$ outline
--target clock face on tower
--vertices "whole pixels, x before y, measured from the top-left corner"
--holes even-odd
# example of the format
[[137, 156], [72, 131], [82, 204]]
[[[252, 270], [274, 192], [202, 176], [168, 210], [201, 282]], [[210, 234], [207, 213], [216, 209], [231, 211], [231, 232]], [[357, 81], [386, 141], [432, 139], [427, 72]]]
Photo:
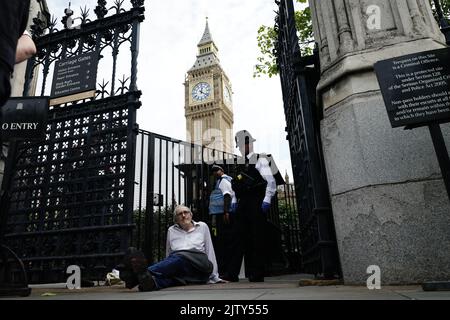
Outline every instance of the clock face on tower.
[[211, 87], [208, 83], [204, 82], [201, 82], [194, 86], [194, 87], [192, 91], [192, 97], [194, 101], [205, 101], [210, 95], [211, 91]]

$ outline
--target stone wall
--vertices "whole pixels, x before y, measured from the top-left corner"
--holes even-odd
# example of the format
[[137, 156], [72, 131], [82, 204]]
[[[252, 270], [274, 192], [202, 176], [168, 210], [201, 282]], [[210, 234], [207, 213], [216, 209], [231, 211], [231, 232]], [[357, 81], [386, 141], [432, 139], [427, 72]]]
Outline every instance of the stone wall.
[[[405, 132], [402, 128], [392, 130], [373, 68], [375, 62], [397, 56], [444, 47], [445, 40], [433, 18], [428, 0], [334, 0], [328, 1], [310, 0], [313, 16], [313, 24], [316, 40], [319, 44], [322, 77], [318, 87], [318, 97], [324, 112], [324, 119], [321, 124], [321, 132], [344, 280], [348, 284], [364, 284], [369, 276], [366, 272], [368, 266], [377, 265], [381, 268], [382, 284], [419, 283], [426, 280], [450, 279], [450, 207], [429, 132], [426, 127]], [[446, 141], [450, 143], [450, 125], [442, 125]]]

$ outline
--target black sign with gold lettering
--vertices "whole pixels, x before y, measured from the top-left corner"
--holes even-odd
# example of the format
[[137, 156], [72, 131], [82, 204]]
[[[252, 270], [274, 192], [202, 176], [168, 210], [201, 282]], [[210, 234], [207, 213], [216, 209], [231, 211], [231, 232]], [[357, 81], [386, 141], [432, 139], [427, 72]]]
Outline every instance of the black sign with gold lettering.
[[375, 64], [375, 70], [392, 127], [429, 125], [431, 123], [441, 123], [450, 121], [450, 49], [441, 49], [439, 50], [429, 51], [398, 57], [392, 59], [381, 61]]
[[52, 98], [67, 96], [76, 94], [88, 91], [95, 90], [96, 86], [96, 81], [98, 61], [98, 52], [91, 52], [56, 61], [53, 77], [53, 81], [51, 93]]

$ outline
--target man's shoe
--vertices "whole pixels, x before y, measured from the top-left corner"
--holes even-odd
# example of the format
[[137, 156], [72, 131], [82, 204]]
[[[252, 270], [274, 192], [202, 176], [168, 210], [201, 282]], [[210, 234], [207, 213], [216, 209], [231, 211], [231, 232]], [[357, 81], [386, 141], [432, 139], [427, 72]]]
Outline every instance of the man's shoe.
[[128, 289], [132, 289], [138, 285], [139, 285], [139, 282], [137, 276], [130, 270], [122, 269], [120, 272], [119, 278], [123, 281], [125, 282], [125, 287]]
[[119, 278], [125, 282], [125, 287], [129, 289], [133, 289], [135, 287], [139, 285], [139, 280], [136, 274], [146, 271], [147, 267], [147, 261], [143, 253], [135, 248], [131, 247], [127, 249], [123, 263], [116, 268], [119, 270]]
[[149, 271], [145, 271], [145, 272], [138, 274], [137, 277], [139, 281], [139, 285], [138, 287], [139, 291], [144, 292], [153, 291], [157, 290], [157, 287], [155, 282], [152, 276]]

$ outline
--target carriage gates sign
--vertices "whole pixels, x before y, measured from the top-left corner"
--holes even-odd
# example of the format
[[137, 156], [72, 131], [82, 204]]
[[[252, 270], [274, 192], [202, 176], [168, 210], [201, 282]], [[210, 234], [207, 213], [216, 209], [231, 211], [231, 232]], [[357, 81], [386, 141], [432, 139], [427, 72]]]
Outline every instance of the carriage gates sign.
[[[96, 51], [87, 53], [60, 60], [56, 62], [53, 76], [53, 80], [51, 93], [52, 99], [50, 103], [52, 105], [77, 100], [84, 98], [92, 97], [95, 95], [98, 59], [98, 54]], [[81, 93], [86, 93], [83, 97], [79, 97]], [[61, 97], [65, 97], [62, 100]]]

